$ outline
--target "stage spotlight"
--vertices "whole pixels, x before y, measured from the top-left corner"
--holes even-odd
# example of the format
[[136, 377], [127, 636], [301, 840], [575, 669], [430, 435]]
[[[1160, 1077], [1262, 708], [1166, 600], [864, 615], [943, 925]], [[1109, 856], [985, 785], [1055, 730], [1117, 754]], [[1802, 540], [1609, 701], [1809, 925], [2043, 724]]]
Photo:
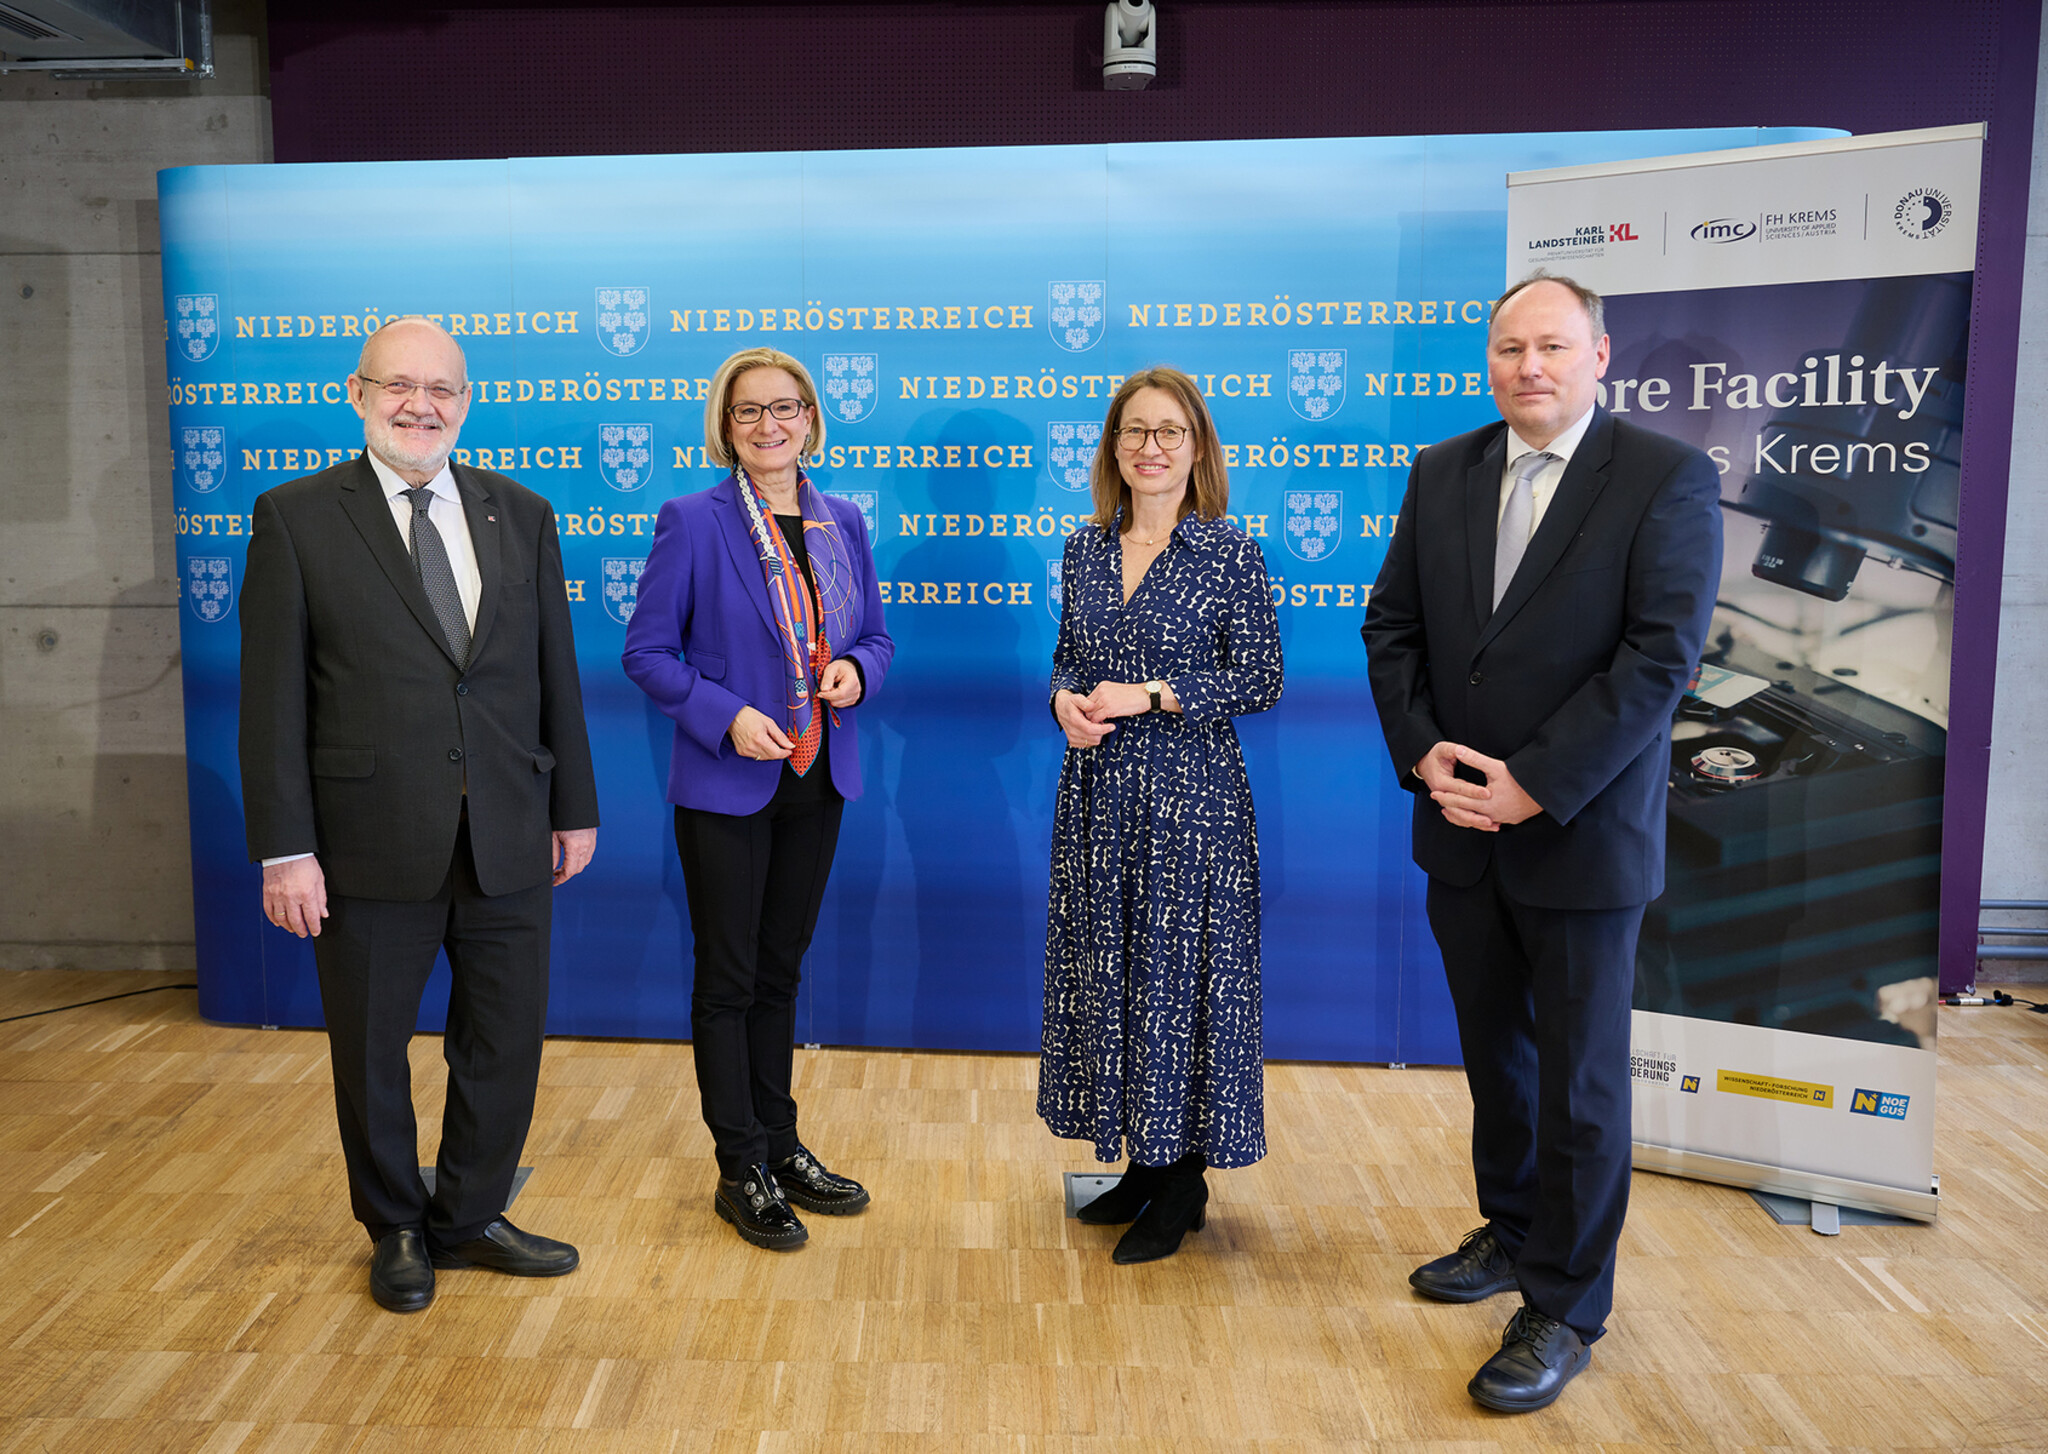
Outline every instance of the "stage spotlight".
[[1134, 90], [1146, 88], [1156, 76], [1157, 13], [1150, 0], [1113, 0], [1105, 8], [1103, 78], [1104, 88], [1110, 90]]

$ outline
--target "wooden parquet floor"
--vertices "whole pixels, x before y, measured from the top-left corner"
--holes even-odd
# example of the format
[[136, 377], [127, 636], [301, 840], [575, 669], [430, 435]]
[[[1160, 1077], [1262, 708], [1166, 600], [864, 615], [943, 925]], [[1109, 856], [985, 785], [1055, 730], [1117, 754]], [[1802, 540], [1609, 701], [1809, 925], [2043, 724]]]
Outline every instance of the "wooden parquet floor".
[[[1034, 1116], [1031, 1057], [837, 1050], [798, 1054], [807, 1139], [877, 1194], [863, 1217], [810, 1217], [811, 1245], [786, 1256], [748, 1249], [709, 1210], [714, 1171], [685, 1045], [552, 1040], [515, 1220], [581, 1246], [582, 1270], [549, 1282], [444, 1271], [434, 1307], [410, 1318], [381, 1312], [366, 1295], [367, 1242], [348, 1214], [322, 1035], [209, 1026], [179, 990], [0, 1025], [0, 1451], [861, 1451], [1045, 1451], [1049, 1454], [1323, 1450], [2048, 1448], [2048, 1017], [2010, 1009], [1942, 1010], [1939, 1115], [1943, 1213], [1935, 1227], [1848, 1227], [1834, 1240], [1775, 1224], [1740, 1190], [1638, 1175], [1610, 1330], [1591, 1367], [1550, 1411], [1509, 1419], [1474, 1407], [1464, 1381], [1495, 1345], [1512, 1298], [1463, 1309], [1420, 1302], [1404, 1278], [1475, 1224], [1464, 1152], [1470, 1106], [1457, 1071], [1275, 1063], [1267, 1071], [1271, 1157], [1255, 1169], [1212, 1175], [1211, 1221], [1174, 1259], [1133, 1269], [1108, 1262], [1116, 1234], [1063, 1218], [1058, 1173], [1093, 1168], [1087, 1148], [1050, 1139]], [[0, 1017], [171, 979], [173, 975], [0, 973]], [[420, 1038], [414, 1061], [424, 1144], [434, 1145], [441, 1094], [438, 1038]]]

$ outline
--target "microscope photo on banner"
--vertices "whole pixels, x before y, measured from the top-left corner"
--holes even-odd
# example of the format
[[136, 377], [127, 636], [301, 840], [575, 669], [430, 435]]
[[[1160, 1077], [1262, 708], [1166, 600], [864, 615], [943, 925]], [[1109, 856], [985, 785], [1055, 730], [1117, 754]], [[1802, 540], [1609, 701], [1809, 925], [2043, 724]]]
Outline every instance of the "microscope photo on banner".
[[1632, 1058], [1637, 1165], [1931, 1219], [1938, 919], [1964, 396], [1977, 226], [1981, 128], [1966, 127], [1511, 177], [1508, 274], [1546, 263], [1605, 294], [1612, 358], [1601, 396], [1610, 410], [1705, 449], [1721, 470], [1725, 569], [1703, 666], [1673, 721], [1666, 892], [1647, 910], [1638, 957]]
[[798, 1039], [835, 1044], [1031, 1051], [1039, 1046], [1051, 814], [1064, 743], [1046, 707], [1064, 539], [1091, 515], [1087, 478], [1109, 398], [1126, 375], [1157, 362], [1187, 370], [1208, 395], [1230, 475], [1230, 518], [1265, 551], [1288, 664], [1284, 701], [1241, 726], [1263, 855], [1266, 1054], [1278, 1058], [1449, 1063], [1458, 1055], [1449, 1002], [1408, 851], [1409, 802], [1378, 751], [1357, 632], [1416, 450], [1493, 417], [1483, 363], [1487, 305], [1498, 294], [1510, 171], [1808, 138], [1831, 132], [1744, 130], [173, 168], [159, 178], [201, 1011], [217, 1021], [318, 1025], [320, 1002], [307, 946], [263, 922], [244, 842], [235, 751], [242, 570], [252, 502], [264, 489], [353, 457], [364, 441], [343, 386], [369, 330], [397, 315], [437, 319], [465, 350], [474, 398], [454, 458], [536, 489], [556, 508], [604, 824], [594, 862], [557, 897], [549, 1030], [565, 1034], [687, 1038], [690, 929], [665, 792], [671, 724], [622, 673], [619, 656], [662, 503], [719, 482], [703, 447], [704, 396], [723, 358], [765, 344], [794, 353], [816, 378], [829, 438], [808, 466], [817, 488], [855, 502], [871, 538], [896, 655], [885, 685], [860, 708], [863, 797], [849, 805], [798, 1004]]

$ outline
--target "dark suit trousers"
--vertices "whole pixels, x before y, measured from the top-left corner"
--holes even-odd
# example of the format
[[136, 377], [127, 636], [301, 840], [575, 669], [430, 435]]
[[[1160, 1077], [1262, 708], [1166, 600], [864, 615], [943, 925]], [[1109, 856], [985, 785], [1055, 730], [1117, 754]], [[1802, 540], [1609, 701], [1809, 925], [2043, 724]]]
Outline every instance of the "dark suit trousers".
[[721, 1175], [734, 1178], [745, 1165], [788, 1158], [797, 1147], [797, 1106], [791, 1094], [796, 1000], [802, 959], [810, 944], [836, 846], [845, 801], [827, 787], [822, 794], [783, 792], [753, 815], [734, 815], [676, 807], [676, 834], [695, 946], [692, 1020], [695, 1066], [704, 1118], [712, 1134]]
[[1601, 1335], [1611, 1304], [1616, 1249], [1625, 1216], [1631, 1171], [1632, 1112], [1628, 1064], [1635, 946], [1644, 908], [1564, 910], [1535, 907], [1508, 899], [1490, 862], [1484, 877], [1468, 889], [1429, 879], [1426, 908], [1445, 963], [1474, 1110], [1472, 1146], [1479, 1207], [1510, 1254], [1526, 1303], [1592, 1340]]
[[[354, 1212], [373, 1239], [404, 1228], [421, 1228], [430, 1244], [448, 1246], [477, 1236], [507, 1205], [533, 1112], [546, 1014], [552, 885], [495, 896], [480, 892], [466, 820], [458, 833], [451, 870], [433, 899], [414, 902], [333, 896], [315, 951], [330, 1045], [340, 1130]], [[421, 1174], [407, 1050], [436, 952], [446, 946], [453, 982], [443, 1046], [448, 1082], [434, 1193], [429, 1198]]]

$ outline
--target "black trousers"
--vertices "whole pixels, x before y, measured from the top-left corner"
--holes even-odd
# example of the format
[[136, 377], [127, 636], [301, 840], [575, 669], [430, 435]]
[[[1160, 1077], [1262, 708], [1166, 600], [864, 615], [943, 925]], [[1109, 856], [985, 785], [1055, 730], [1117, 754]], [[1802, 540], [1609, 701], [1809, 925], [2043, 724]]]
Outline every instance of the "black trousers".
[[1628, 1063], [1635, 948], [1644, 908], [1563, 911], [1518, 903], [1506, 897], [1491, 864], [1477, 885], [1463, 889], [1430, 878], [1426, 908], [1445, 963], [1474, 1110], [1472, 1149], [1479, 1208], [1511, 1255], [1525, 1302], [1592, 1341], [1601, 1335], [1611, 1307], [1616, 1248], [1625, 1217], [1631, 1173], [1632, 1114]]
[[802, 959], [810, 944], [836, 846], [845, 801], [832, 793], [803, 800], [779, 792], [776, 800], [749, 816], [676, 808], [676, 835], [695, 943], [692, 1021], [695, 1065], [703, 1111], [723, 1177], [736, 1177], [743, 1166], [792, 1156], [797, 1146], [797, 1106], [791, 1094], [796, 999]]
[[[329, 896], [329, 916], [313, 945], [330, 1045], [339, 1126], [354, 1213], [374, 1240], [400, 1229], [421, 1229], [430, 1244], [448, 1246], [477, 1236], [507, 1205], [534, 1107], [547, 1001], [552, 885], [489, 897], [477, 885], [467, 821], [458, 834], [449, 875], [433, 899], [417, 902]], [[449, 1080], [432, 1197], [419, 1174], [419, 1150], [407, 1050], [436, 953], [445, 945], [454, 978], [443, 1045]]]

